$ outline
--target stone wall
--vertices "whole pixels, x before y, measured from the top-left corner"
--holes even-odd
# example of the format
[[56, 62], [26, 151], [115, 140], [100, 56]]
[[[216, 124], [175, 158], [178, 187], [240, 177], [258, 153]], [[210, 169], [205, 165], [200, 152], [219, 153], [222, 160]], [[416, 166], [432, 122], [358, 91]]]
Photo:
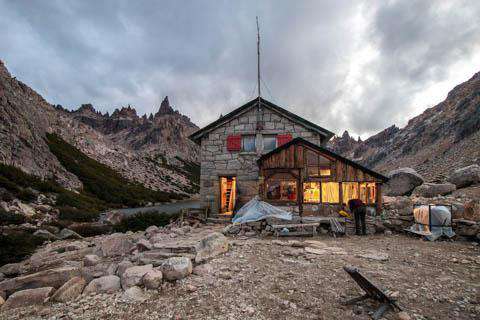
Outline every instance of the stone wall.
[[[256, 162], [261, 155], [266, 153], [263, 149], [263, 135], [278, 134], [291, 134], [292, 138], [301, 137], [311, 142], [319, 145], [324, 142], [318, 133], [296, 123], [274, 111], [264, 108], [263, 112], [264, 130], [255, 133], [257, 119], [255, 107], [215, 129], [201, 139], [201, 188], [200, 193], [201, 199], [206, 205], [210, 205], [213, 213], [218, 213], [220, 191], [219, 176], [235, 176], [237, 180], [237, 208], [258, 194], [258, 166]], [[227, 152], [227, 136], [233, 134], [249, 134], [256, 135], [256, 152]]]

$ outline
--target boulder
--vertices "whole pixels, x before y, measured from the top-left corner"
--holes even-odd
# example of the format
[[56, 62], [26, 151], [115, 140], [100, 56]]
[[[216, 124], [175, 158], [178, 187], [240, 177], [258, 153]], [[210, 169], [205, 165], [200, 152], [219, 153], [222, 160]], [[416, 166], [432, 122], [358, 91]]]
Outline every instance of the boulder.
[[461, 188], [466, 187], [470, 185], [480, 183], [480, 166], [476, 164], [465, 167], [456, 170], [449, 176], [448, 181], [456, 185], [457, 188]]
[[433, 183], [425, 183], [415, 188], [413, 192], [413, 195], [421, 197], [430, 198], [435, 197], [441, 195], [445, 195], [450, 193], [456, 190], [456, 186], [454, 184], [450, 183], [439, 183], [441, 184]]
[[192, 265], [191, 260], [185, 257], [172, 257], [163, 262], [159, 268], [162, 272], [163, 276], [166, 280], [173, 281], [182, 279], [186, 277], [192, 273]]
[[112, 211], [108, 212], [101, 217], [102, 222], [107, 223], [113, 225], [115, 225], [119, 223], [123, 220], [124, 216], [123, 214], [117, 211]]
[[128, 235], [120, 233], [116, 233], [109, 236], [102, 238], [97, 244], [98, 249], [99, 247], [100, 254], [104, 257], [122, 256], [129, 252], [133, 244]]
[[9, 296], [9, 297], [5, 303], [2, 307], [2, 309], [10, 309], [27, 306], [39, 304], [43, 304], [48, 297], [52, 294], [55, 289], [52, 287], [40, 287], [42, 288], [29, 289], [18, 291]]
[[86, 255], [83, 260], [84, 265], [85, 267], [94, 266], [98, 264], [101, 260], [101, 258], [96, 255], [91, 254], [93, 255]]
[[402, 168], [395, 170], [391, 171], [388, 175], [389, 181], [385, 185], [384, 190], [384, 194], [388, 196], [398, 196], [407, 195], [411, 193], [417, 186], [421, 185], [424, 181], [423, 177], [417, 173], [414, 169], [410, 168]]
[[146, 301], [149, 297], [142, 289], [136, 286], [134, 286], [129, 288], [123, 293], [122, 298], [128, 302], [142, 302]]
[[83, 291], [85, 287], [86, 283], [85, 279], [81, 277], [74, 277], [68, 281], [63, 285], [51, 296], [50, 301], [61, 302], [67, 302], [73, 300], [80, 295]]
[[48, 231], [43, 229], [40, 229], [33, 233], [33, 235], [44, 239], [47, 240], [52, 241], [50, 240], [55, 240], [59, 239], [55, 235]]
[[18, 275], [24, 272], [24, 268], [25, 268], [23, 263], [8, 263], [10, 264], [6, 264], [0, 267], [0, 273], [2, 273], [6, 276], [10, 277]]
[[116, 275], [116, 274], [118, 266], [115, 262], [104, 261], [106, 262], [101, 262], [92, 266], [87, 267], [83, 267], [81, 270], [81, 275], [85, 278], [87, 282], [89, 282], [95, 278], [97, 278], [110, 275]]
[[478, 222], [480, 221], [480, 200], [472, 200], [465, 203], [463, 215], [464, 218], [470, 220]]
[[480, 224], [478, 224], [474, 221], [467, 220], [463, 219], [458, 220], [454, 221], [455, 225], [454, 231], [459, 235], [465, 237], [470, 238], [474, 238], [479, 232], [480, 234]]
[[195, 260], [196, 263], [200, 263], [205, 261], [220, 254], [222, 254], [228, 251], [229, 247], [228, 239], [221, 233], [216, 232], [208, 235], [200, 240], [200, 242], [196, 245], [195, 249], [196, 253]]
[[123, 289], [127, 289], [129, 287], [140, 285], [142, 284], [142, 279], [144, 275], [151, 271], [153, 271], [153, 267], [150, 263], [149, 265], [138, 266], [134, 266], [129, 268], [125, 270], [121, 277], [121, 284]]
[[36, 212], [35, 211], [32, 207], [19, 201], [16, 204], [16, 205], [19, 209], [20, 213], [26, 216], [32, 217], [31, 216], [35, 215]]
[[120, 282], [120, 277], [113, 275], [109, 275], [92, 280], [84, 289], [83, 294], [88, 294], [93, 293], [97, 294], [100, 293], [113, 293], [121, 289]]
[[5, 302], [4, 298], [0, 296], [0, 309], [2, 307]]
[[152, 249], [152, 245], [148, 240], [144, 239], [137, 240], [136, 247], [140, 252], [150, 250]]
[[59, 288], [71, 278], [80, 275], [80, 270], [75, 267], [62, 267], [60, 268], [51, 269], [35, 273], [18, 277], [5, 280], [0, 283], [0, 291], [6, 291], [7, 296], [15, 292], [20, 290], [47, 287]]
[[152, 236], [160, 231], [158, 227], [154, 225], [153, 225], [149, 227], [145, 230], [145, 234], [148, 239], [150, 239]]
[[134, 266], [134, 265], [131, 261], [127, 260], [122, 260], [118, 265], [117, 271], [116, 274], [120, 277], [122, 276], [126, 269], [127, 270], [129, 268]]
[[159, 288], [161, 285], [163, 277], [162, 272], [159, 270], [154, 269], [152, 270], [147, 272], [143, 277], [142, 282], [146, 289], [154, 290]]
[[58, 238], [62, 240], [71, 239], [83, 239], [83, 237], [77, 233], [69, 229], [65, 228], [60, 231], [60, 232], [57, 236]]

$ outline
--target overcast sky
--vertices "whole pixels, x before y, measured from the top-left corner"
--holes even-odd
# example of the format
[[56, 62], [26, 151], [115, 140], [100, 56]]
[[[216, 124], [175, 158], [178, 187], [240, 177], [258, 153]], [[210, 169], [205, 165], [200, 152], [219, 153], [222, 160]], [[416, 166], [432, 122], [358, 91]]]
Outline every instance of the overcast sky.
[[387, 0], [369, 1], [260, 1], [172, 1], [0, 0], [0, 56], [12, 74], [36, 90], [50, 102], [72, 109], [83, 103], [91, 103], [102, 111], [111, 111], [120, 106], [130, 104], [136, 107], [139, 114], [155, 112], [163, 96], [168, 95], [172, 104], [199, 126], [205, 125], [256, 96], [256, 36], [255, 15], [260, 16], [263, 88], [262, 96], [340, 135], [345, 129], [364, 138], [394, 124], [404, 126], [407, 120], [444, 99], [448, 91], [480, 70], [480, 1]]

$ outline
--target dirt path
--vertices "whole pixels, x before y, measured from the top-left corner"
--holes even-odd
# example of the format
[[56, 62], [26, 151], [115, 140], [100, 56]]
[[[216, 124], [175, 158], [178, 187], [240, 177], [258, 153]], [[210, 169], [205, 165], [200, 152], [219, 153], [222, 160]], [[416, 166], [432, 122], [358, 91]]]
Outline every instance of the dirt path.
[[[388, 236], [351, 237], [335, 239], [324, 236], [297, 240], [317, 240], [309, 245], [310, 249], [280, 244], [273, 239], [234, 239], [230, 252], [212, 261], [198, 273], [175, 284], [166, 284], [161, 292], [151, 292], [149, 300], [143, 303], [129, 304], [122, 302], [121, 294], [88, 296], [65, 305], [60, 304], [19, 310], [0, 314], [1, 319], [34, 319], [42, 317], [52, 319], [261, 319], [370, 319], [369, 313], [375, 309], [375, 305], [343, 306], [341, 302], [361, 294], [358, 287], [341, 268], [346, 265], [356, 265], [370, 280], [383, 287], [399, 292], [398, 301], [413, 319], [480, 319], [480, 246], [463, 242], [428, 242], [403, 236]], [[390, 312], [385, 315], [385, 319], [396, 319], [396, 315]]]

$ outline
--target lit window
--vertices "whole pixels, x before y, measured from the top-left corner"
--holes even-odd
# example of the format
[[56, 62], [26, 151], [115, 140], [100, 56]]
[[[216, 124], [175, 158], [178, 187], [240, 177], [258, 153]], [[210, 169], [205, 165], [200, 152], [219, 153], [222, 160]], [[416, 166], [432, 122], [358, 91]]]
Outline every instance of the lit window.
[[304, 183], [304, 202], [307, 203], [319, 203], [320, 201], [320, 183], [318, 182], [308, 182]]
[[323, 203], [339, 203], [339, 183], [335, 182], [322, 182], [321, 184], [322, 200]]
[[342, 194], [343, 202], [346, 206], [347, 205], [349, 200], [354, 199], [359, 199], [359, 191], [358, 186], [360, 185], [356, 182], [342, 182]]
[[275, 135], [263, 135], [263, 139], [264, 151], [268, 152], [269, 151], [274, 150], [276, 147], [277, 140]]
[[307, 151], [306, 157], [307, 167], [307, 175], [310, 177], [314, 177], [323, 176], [321, 177], [331, 176], [331, 171], [330, 167], [332, 162], [327, 158], [312, 151]]
[[364, 203], [369, 204], [374, 204], [376, 199], [376, 188], [375, 183], [371, 183], [365, 182], [364, 183], [360, 183], [360, 198]]
[[242, 151], [248, 152], [252, 152], [256, 151], [255, 138], [255, 136], [253, 135], [245, 135], [243, 136], [242, 137]]
[[283, 174], [279, 173], [274, 175], [266, 181], [266, 197], [268, 200], [289, 201], [297, 201], [297, 181], [293, 179], [291, 175], [287, 174]]

